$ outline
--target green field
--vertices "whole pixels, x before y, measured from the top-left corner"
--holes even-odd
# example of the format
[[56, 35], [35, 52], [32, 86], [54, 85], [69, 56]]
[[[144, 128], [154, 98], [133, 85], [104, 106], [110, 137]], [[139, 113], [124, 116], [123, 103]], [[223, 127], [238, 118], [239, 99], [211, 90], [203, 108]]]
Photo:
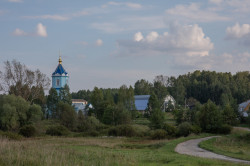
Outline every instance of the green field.
[[9, 165], [18, 165], [16, 166], [25, 165], [33, 166], [42, 165], [84, 165], [99, 165], [103, 166], [120, 165], [164, 165], [189, 166], [208, 166], [221, 165], [228, 166], [237, 164], [224, 161], [200, 158], [177, 154], [174, 150], [175, 146], [179, 143], [189, 139], [208, 136], [204, 134], [199, 136], [190, 136], [185, 138], [181, 138], [173, 140], [153, 140], [138, 138], [121, 138], [117, 137], [87, 138], [52, 137], [48, 137], [25, 139], [18, 141], [9, 140], [5, 138], [0, 138], [0, 166]]
[[218, 138], [214, 138], [206, 141], [201, 142], [199, 146], [205, 149], [212, 151], [216, 153], [221, 154], [232, 157], [246, 160], [250, 160], [250, 132], [234, 129], [230, 135], [224, 136]]

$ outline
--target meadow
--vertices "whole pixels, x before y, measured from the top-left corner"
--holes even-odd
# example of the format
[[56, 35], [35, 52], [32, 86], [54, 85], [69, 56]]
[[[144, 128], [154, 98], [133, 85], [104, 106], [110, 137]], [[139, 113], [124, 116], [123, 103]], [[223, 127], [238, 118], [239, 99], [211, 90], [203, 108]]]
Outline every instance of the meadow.
[[27, 165], [31, 166], [44, 165], [62, 166], [71, 165], [92, 165], [96, 166], [124, 165], [152, 165], [159, 166], [157, 165], [190, 166], [209, 166], [222, 165], [226, 166], [243, 165], [224, 161], [201, 158], [178, 154], [173, 150], [177, 144], [186, 140], [195, 138], [209, 136], [208, 134], [202, 134], [198, 136], [194, 135], [171, 140], [152, 140], [144, 138], [107, 137], [80, 137], [76, 138], [64, 137], [45, 137], [27, 138], [19, 140], [9, 140], [3, 137], [0, 138], [0, 165], [5, 166], [18, 165], [16, 166]]
[[245, 160], [250, 160], [250, 132], [244, 131], [238, 129], [234, 129], [230, 135], [223, 136], [221, 137], [215, 138], [205, 141], [201, 142], [199, 146], [210, 151], [212, 151], [216, 153], [221, 154], [228, 156]]

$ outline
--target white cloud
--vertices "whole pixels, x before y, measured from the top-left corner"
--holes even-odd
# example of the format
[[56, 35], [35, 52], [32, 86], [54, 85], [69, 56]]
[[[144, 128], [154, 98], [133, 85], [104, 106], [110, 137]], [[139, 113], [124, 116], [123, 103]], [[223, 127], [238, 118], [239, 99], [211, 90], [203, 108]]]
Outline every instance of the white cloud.
[[237, 23], [232, 27], [227, 27], [226, 32], [228, 38], [239, 38], [246, 37], [248, 35], [249, 37], [250, 33], [250, 25], [248, 24], [242, 24], [242, 26], [239, 25], [239, 23]]
[[46, 27], [40, 23], [37, 25], [36, 33], [37, 35], [43, 37], [47, 37], [47, 34]]
[[16, 28], [14, 32], [12, 34], [15, 36], [24, 36], [29, 35], [27, 33], [22, 30], [18, 28]]
[[46, 27], [40, 23], [38, 23], [36, 29], [35, 33], [31, 33], [31, 32], [29, 33], [22, 30], [18, 28], [14, 29], [16, 30], [12, 33], [14, 36], [36, 36], [45, 37], [49, 36], [47, 34]]
[[102, 46], [103, 45], [103, 41], [101, 39], [97, 39], [96, 42], [97, 47], [98, 46]]
[[[160, 35], [156, 32], [151, 32], [147, 35], [146, 39], [136, 40], [135, 39], [141, 39], [133, 37], [135, 41], [118, 41], [119, 50], [118, 48], [118, 54], [123, 55], [162, 55], [169, 56], [170, 54], [178, 57], [182, 56], [183, 57], [201, 57], [209, 55], [209, 51], [213, 49], [213, 43], [211, 42], [209, 37], [205, 37], [202, 28], [195, 24], [196, 25], [191, 25], [185, 26], [175, 25], [171, 26], [169, 33], [165, 33], [162, 35]], [[144, 35], [138, 33], [134, 35], [139, 37]]]
[[148, 42], [152, 42], [156, 40], [159, 36], [159, 34], [157, 32], [153, 31], [154, 32], [150, 32], [147, 36], [146, 39]]
[[8, 0], [9, 2], [20, 3], [24, 1], [21, 0]]
[[223, 2], [227, 3], [226, 4], [232, 7], [233, 7], [235, 12], [241, 12], [248, 13], [250, 12], [249, 7], [250, 9], [250, 1], [248, 0], [228, 0]]
[[144, 38], [141, 32], [137, 32], [134, 36], [134, 41], [137, 41], [138, 42], [144, 39]]
[[192, 3], [188, 5], [178, 5], [171, 9], [166, 10], [166, 13], [169, 15], [175, 16], [179, 18], [179, 19], [195, 21], [202, 22], [222, 21], [227, 21], [230, 19], [224, 16], [221, 16], [216, 13], [215, 12], [205, 8], [204, 9], [197, 3]]

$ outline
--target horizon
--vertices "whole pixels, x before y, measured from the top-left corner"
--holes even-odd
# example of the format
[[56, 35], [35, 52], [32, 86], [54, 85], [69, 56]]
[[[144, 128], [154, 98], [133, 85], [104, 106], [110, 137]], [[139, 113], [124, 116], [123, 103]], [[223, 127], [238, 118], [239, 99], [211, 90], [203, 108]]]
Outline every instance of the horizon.
[[167, 1], [161, 0], [154, 2], [148, 0], [142, 1], [137, 0], [133, 1], [77, 1], [73, 3], [66, 1], [55, 1], [3, 0], [0, 4], [1, 37], [0, 42], [0, 69], [2, 70], [4, 61], [15, 59], [33, 70], [38, 69], [51, 79], [51, 75], [57, 67], [59, 55], [62, 55], [62, 64], [69, 74], [69, 83], [72, 93], [81, 90], [91, 90], [95, 87], [102, 88], [118, 88], [124, 84], [128, 86], [133, 86], [137, 80], [144, 79], [151, 83], [156, 75], [175, 76], [191, 73], [197, 70], [237, 73], [243, 71], [249, 71], [250, 53], [249, 47], [250, 43], [250, 24], [249, 20], [250, 12], [250, 1], [244, 0], [209, 0], [201, 2], [197, 0], [189, 1]]

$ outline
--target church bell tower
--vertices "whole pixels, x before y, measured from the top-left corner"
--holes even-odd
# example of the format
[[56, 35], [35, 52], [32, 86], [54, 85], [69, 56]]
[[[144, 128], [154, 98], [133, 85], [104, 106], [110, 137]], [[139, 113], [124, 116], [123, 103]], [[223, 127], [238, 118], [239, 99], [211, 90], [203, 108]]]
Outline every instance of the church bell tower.
[[62, 65], [62, 60], [60, 55], [59, 59], [58, 63], [59, 61], [59, 63], [57, 67], [53, 73], [52, 74], [52, 88], [55, 88], [57, 91], [59, 95], [59, 93], [61, 88], [62, 88], [67, 84], [68, 86], [68, 80], [69, 76], [65, 69], [64, 69]]

